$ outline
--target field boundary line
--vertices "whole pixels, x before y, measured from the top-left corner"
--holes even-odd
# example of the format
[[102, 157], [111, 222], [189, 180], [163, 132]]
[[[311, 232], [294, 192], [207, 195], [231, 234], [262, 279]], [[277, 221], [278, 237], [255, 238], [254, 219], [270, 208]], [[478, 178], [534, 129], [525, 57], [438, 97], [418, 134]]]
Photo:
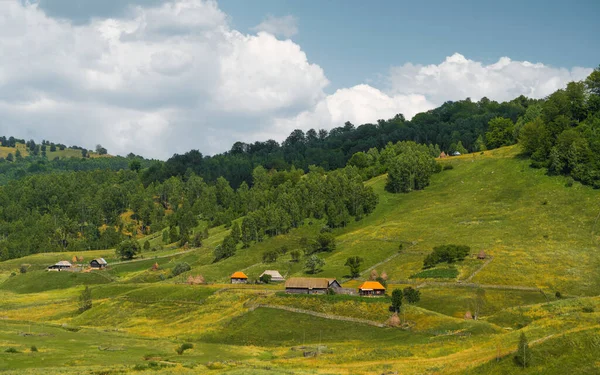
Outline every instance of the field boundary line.
[[491, 257], [487, 260], [476, 270], [466, 279], [465, 278], [464, 282], [471, 282], [472, 278], [475, 276], [487, 266], [494, 258], [490, 256]]
[[266, 308], [277, 309], [292, 312], [310, 315], [317, 317], [334, 320], [353, 322], [363, 324], [365, 324], [382, 328], [387, 327], [384, 323], [363, 319], [342, 316], [316, 312], [315, 311], [296, 308], [285, 306], [274, 305], [266, 304], [257, 304], [250, 307], [248, 311], [253, 311], [257, 308]]

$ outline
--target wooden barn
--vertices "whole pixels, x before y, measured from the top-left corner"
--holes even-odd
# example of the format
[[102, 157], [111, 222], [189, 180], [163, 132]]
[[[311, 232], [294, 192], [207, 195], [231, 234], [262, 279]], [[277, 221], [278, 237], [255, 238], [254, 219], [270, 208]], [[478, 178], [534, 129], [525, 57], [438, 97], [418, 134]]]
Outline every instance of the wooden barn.
[[107, 267], [107, 261], [102, 258], [96, 258], [98, 259], [93, 259], [90, 263], [90, 267], [93, 269], [103, 269]]
[[231, 283], [234, 284], [244, 284], [248, 282], [248, 278], [243, 272], [239, 271], [235, 272], [230, 276]]
[[64, 261], [60, 261], [53, 265], [48, 267], [48, 270], [55, 271], [70, 270], [72, 266], [72, 264], [68, 261], [62, 260]]
[[328, 289], [339, 290], [341, 289], [341, 285], [337, 281], [336, 279], [329, 278], [291, 278], [286, 281], [285, 286], [286, 293], [293, 294], [327, 294]]
[[364, 283], [360, 285], [358, 289], [359, 291], [359, 295], [364, 296], [384, 296], [385, 294], [386, 288], [380, 283], [376, 281], [365, 281]]
[[285, 280], [281, 274], [276, 270], [265, 270], [259, 277], [259, 278], [263, 276], [264, 275], [270, 275], [271, 277], [271, 281], [274, 282], [281, 282], [285, 281]]

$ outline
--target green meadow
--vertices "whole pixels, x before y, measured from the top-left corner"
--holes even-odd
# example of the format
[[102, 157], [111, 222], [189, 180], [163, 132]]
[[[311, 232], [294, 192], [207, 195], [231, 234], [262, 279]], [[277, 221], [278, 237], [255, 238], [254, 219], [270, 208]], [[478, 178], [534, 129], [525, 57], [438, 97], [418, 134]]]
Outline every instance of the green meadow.
[[[380, 198], [374, 213], [333, 232], [337, 243], [336, 251], [320, 254], [326, 263], [316, 277], [335, 277], [352, 289], [368, 278], [372, 269], [387, 274], [389, 290], [411, 286], [421, 291], [421, 301], [410, 306], [405, 303], [396, 324], [390, 324], [390, 298], [284, 295], [282, 284], [230, 285], [229, 275], [241, 270], [254, 282], [265, 269], [277, 269], [284, 277], [305, 276], [304, 259], [294, 263], [289, 252], [300, 249], [301, 238], [317, 236], [324, 223], [313, 219], [286, 234], [268, 238], [245, 249], [239, 246], [235, 256], [215, 263], [213, 251], [230, 231], [223, 226], [211, 229], [201, 248], [182, 249], [173, 244], [162, 244], [160, 234], [140, 239], [140, 244], [149, 239], [152, 248], [130, 262], [119, 262], [113, 250], [37, 254], [0, 263], [0, 372], [26, 374], [88, 373], [93, 374], [147, 373], [282, 374], [536, 374], [593, 373], [600, 365], [600, 314], [599, 239], [600, 192], [578, 183], [567, 186], [565, 177], [547, 176], [544, 170], [529, 168], [529, 161], [519, 157], [517, 146], [439, 160], [454, 167], [435, 174], [426, 190], [394, 195], [384, 191], [386, 175], [368, 181]], [[446, 244], [469, 245], [472, 253], [464, 260], [423, 271], [423, 260], [433, 247]], [[84, 256], [85, 262], [102, 256], [110, 263], [107, 270], [82, 273], [44, 271], [58, 260], [71, 260], [73, 256]], [[532, 357], [531, 367], [522, 369], [513, 360], [521, 332], [527, 335]], [[354, 281], [348, 277], [347, 257], [362, 256], [361, 275]], [[86, 285], [92, 290], [92, 309], [79, 312], [79, 296]], [[273, 263], [263, 264], [263, 253], [284, 248], [288, 250]], [[181, 262], [189, 263], [191, 270], [173, 277], [172, 269]], [[207, 285], [186, 285], [187, 277], [202, 275]], [[175, 350], [186, 342], [194, 346], [180, 355]], [[478, 319], [465, 319], [465, 314], [477, 311]], [[486, 260], [475, 258], [483, 249]]]

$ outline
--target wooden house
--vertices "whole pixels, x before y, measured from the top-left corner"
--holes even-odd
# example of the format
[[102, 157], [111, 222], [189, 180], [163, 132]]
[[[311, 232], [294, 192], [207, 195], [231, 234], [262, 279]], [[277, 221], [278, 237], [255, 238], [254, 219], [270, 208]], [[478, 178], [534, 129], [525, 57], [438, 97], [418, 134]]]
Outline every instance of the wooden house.
[[90, 267], [93, 269], [103, 269], [107, 267], [107, 262], [102, 258], [96, 258], [98, 259], [93, 259], [90, 263]]
[[231, 283], [234, 284], [239, 284], [246, 283], [248, 282], [248, 278], [243, 272], [239, 271], [235, 272], [230, 276]]
[[380, 283], [376, 281], [365, 281], [364, 283], [360, 285], [358, 289], [359, 293], [359, 295], [364, 296], [384, 296], [385, 294], [386, 288]]
[[264, 275], [270, 275], [271, 277], [271, 281], [274, 282], [281, 282], [285, 281], [285, 280], [281, 274], [276, 270], [265, 270], [259, 277], [259, 278], [263, 276]]
[[291, 278], [286, 281], [285, 286], [286, 293], [293, 294], [327, 294], [328, 289], [339, 290], [341, 289], [341, 285], [337, 281], [336, 279], [330, 278]]
[[62, 260], [64, 261], [60, 261], [53, 265], [48, 267], [48, 270], [55, 271], [70, 270], [72, 266], [72, 264], [68, 261]]

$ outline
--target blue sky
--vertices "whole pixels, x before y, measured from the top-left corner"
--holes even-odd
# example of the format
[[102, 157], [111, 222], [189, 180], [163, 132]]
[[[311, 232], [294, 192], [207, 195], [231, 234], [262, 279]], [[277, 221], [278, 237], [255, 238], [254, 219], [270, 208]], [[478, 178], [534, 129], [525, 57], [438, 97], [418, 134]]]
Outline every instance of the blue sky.
[[133, 153], [163, 159], [195, 148], [206, 154], [227, 151], [235, 141], [284, 140], [293, 130], [330, 129], [349, 121], [358, 125], [403, 114], [407, 119], [451, 100], [487, 98], [503, 102], [521, 95], [541, 99], [572, 81], [583, 80], [600, 62], [599, 25], [600, 1], [557, 2], [553, 1], [424, 1], [293, 0], [0, 0], [0, 134], [93, 148], [98, 142], [114, 154]]
[[563, 67], [579, 66], [594, 67], [600, 65], [600, 21], [600, 0], [577, 1], [526, 0], [518, 1], [382, 1], [332, 0], [323, 1], [275, 0], [248, 1], [244, 0], [220, 0], [220, 7], [231, 16], [234, 27], [247, 32], [269, 13], [275, 16], [293, 15], [298, 18], [299, 33], [291, 38], [302, 46], [311, 60], [323, 67], [332, 83], [331, 88], [345, 87], [370, 79], [375, 80], [392, 66], [410, 62], [424, 64], [437, 63], [456, 52], [476, 61], [491, 63], [506, 55], [512, 59], [543, 63]]

